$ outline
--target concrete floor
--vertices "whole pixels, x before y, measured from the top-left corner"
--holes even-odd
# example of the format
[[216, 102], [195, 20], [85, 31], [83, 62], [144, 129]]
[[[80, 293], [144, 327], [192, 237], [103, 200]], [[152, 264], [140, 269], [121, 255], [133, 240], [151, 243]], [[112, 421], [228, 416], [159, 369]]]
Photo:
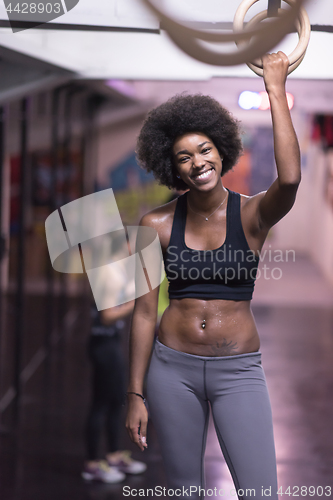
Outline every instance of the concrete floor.
[[[284, 493], [290, 485], [290, 497], [316, 498], [333, 496], [333, 434], [331, 430], [333, 418], [333, 287], [324, 280], [313, 264], [304, 257], [282, 265], [282, 278], [275, 282], [276, 286], [263, 279], [257, 281], [253, 309], [262, 342], [263, 363], [269, 388], [273, 411], [277, 456], [279, 485]], [[89, 366], [86, 355], [87, 330], [85, 316], [81, 315], [67, 334], [54, 344], [51, 355], [40, 366], [24, 386], [19, 426], [15, 429], [12, 424], [10, 405], [2, 415], [2, 431], [0, 435], [0, 500], [113, 500], [124, 499], [122, 487], [127, 484], [132, 488], [152, 488], [157, 485], [165, 486], [163, 466], [152, 426], [149, 429], [149, 449], [142, 454], [134, 449], [124, 431], [122, 437], [123, 447], [133, 450], [135, 458], [147, 461], [148, 469], [144, 476], [127, 478], [125, 483], [116, 485], [87, 484], [82, 481], [80, 475], [84, 455], [83, 430], [89, 396]], [[217, 487], [226, 491], [224, 499], [235, 498], [230, 492], [233, 485], [215, 437], [214, 429], [210, 425], [205, 460], [207, 489]], [[330, 486], [332, 491], [330, 496], [327, 491], [298, 490], [301, 486], [314, 488]], [[289, 496], [284, 494], [281, 499]]]

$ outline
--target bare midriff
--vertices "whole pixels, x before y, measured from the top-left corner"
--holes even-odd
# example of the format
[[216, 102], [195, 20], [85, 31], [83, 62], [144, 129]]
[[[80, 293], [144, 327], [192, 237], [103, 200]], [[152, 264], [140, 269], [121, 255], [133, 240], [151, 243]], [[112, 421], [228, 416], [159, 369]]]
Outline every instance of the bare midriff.
[[161, 320], [159, 328], [159, 339], [161, 343], [173, 349], [195, 355], [208, 356], [227, 356], [259, 351], [260, 345], [259, 337], [250, 306], [250, 301], [214, 300], [202, 300], [190, 298], [172, 299]]

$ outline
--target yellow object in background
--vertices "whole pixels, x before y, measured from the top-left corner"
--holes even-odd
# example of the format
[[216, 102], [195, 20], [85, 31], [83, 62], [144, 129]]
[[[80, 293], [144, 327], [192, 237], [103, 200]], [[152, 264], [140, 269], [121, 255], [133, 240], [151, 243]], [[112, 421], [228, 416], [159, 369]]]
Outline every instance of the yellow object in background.
[[160, 319], [162, 316], [165, 310], [168, 306], [169, 305], [168, 290], [168, 284], [169, 284], [167, 279], [166, 276], [160, 285], [159, 295], [158, 306], [158, 318]]

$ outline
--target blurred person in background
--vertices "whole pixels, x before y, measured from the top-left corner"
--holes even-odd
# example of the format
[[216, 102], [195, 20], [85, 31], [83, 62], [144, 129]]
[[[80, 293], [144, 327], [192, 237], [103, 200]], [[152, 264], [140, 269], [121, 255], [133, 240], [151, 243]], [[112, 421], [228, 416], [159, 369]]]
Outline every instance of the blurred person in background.
[[[147, 468], [145, 463], [132, 459], [129, 451], [120, 449], [120, 437], [122, 426], [121, 418], [125, 395], [125, 367], [122, 344], [122, 338], [126, 331], [126, 320], [133, 311], [134, 300], [126, 301], [127, 298], [133, 296], [134, 282], [128, 280], [125, 268], [126, 264], [127, 248], [125, 233], [123, 231], [116, 233], [111, 233], [112, 251], [112, 261], [117, 262], [117, 266], [112, 266], [110, 271], [104, 267], [101, 271], [104, 297], [109, 305], [114, 304], [112, 307], [99, 311], [94, 303], [91, 308], [91, 318], [92, 322], [88, 348], [89, 357], [92, 364], [92, 387], [91, 404], [86, 425], [85, 439], [86, 449], [86, 461], [81, 475], [86, 481], [96, 480], [108, 483], [115, 483], [123, 481], [127, 474], [139, 474], [144, 472]], [[100, 455], [100, 438], [104, 428], [106, 433], [107, 452], [106, 457], [102, 459]]]
[[126, 425], [132, 440], [143, 451], [147, 446], [146, 433], [148, 416], [143, 393], [144, 381], [147, 370], [147, 394], [150, 414], [160, 443], [169, 488], [177, 491], [178, 498], [202, 498], [204, 485], [203, 460], [210, 406], [220, 445], [240, 498], [250, 498], [243, 490], [251, 490], [251, 498], [266, 498], [265, 492], [270, 491], [270, 498], [277, 500], [277, 475], [271, 409], [265, 376], [261, 363], [260, 341], [250, 305], [259, 261], [259, 254], [270, 228], [289, 212], [294, 203], [301, 176], [299, 147], [287, 103], [285, 85], [289, 63], [288, 58], [283, 52], [263, 56], [264, 81], [271, 105], [277, 178], [268, 190], [251, 197], [227, 190], [220, 178], [235, 165], [242, 151], [238, 122], [212, 97], [200, 95], [178, 95], [151, 111], [142, 128], [138, 141], [137, 154], [139, 162], [148, 171], [152, 171], [159, 181], [170, 188], [189, 189], [186, 193], [175, 200], [146, 214], [140, 224], [155, 229], [160, 239], [169, 286], [170, 303], [162, 316], [157, 339], [153, 348], [158, 298], [158, 288], [136, 299], [130, 337], [130, 377], [128, 389], [128, 411]]

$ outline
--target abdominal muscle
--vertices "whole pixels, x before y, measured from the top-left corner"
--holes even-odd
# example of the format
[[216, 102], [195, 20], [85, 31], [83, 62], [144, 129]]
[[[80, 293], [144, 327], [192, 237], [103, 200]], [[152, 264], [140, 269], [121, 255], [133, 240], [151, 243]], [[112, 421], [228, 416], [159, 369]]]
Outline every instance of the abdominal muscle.
[[[260, 346], [259, 338], [249, 301], [211, 300], [202, 300], [190, 298], [172, 300], [162, 316], [159, 328], [159, 339], [161, 343], [173, 349], [195, 355], [208, 356], [228, 356], [258, 351]], [[205, 328], [201, 328], [204, 320]]]

